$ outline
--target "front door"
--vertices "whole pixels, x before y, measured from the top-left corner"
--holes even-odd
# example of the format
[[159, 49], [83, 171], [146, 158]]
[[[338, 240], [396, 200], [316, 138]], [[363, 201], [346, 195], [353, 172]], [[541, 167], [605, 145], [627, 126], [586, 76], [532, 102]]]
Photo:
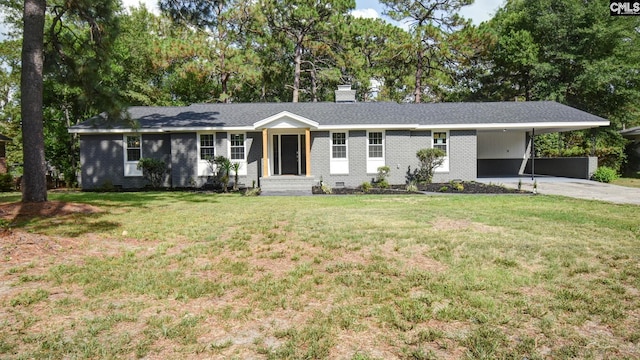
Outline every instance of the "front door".
[[298, 154], [299, 150], [298, 139], [298, 135], [281, 135], [281, 175], [299, 175], [299, 158]]

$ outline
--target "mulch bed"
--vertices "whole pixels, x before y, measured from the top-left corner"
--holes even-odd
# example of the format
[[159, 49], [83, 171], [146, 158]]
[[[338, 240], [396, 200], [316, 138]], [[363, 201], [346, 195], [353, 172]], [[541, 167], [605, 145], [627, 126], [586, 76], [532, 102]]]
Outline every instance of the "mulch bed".
[[[361, 187], [353, 188], [332, 188], [332, 194], [342, 195], [365, 194], [389, 194], [393, 195], [404, 194], [421, 193], [425, 192], [434, 193], [465, 194], [529, 194], [530, 192], [522, 190], [513, 189], [498, 185], [487, 184], [470, 181], [470, 182], [435, 183], [418, 185], [418, 192], [411, 192], [406, 190], [406, 185], [391, 185], [385, 189], [373, 187], [366, 193]], [[314, 195], [323, 195], [324, 193], [320, 186], [314, 186], [312, 190]]]

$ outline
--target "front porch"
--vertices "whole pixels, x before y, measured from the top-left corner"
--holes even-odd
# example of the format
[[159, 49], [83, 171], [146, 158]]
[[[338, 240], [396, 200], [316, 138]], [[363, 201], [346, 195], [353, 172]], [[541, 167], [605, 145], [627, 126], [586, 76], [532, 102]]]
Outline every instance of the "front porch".
[[262, 132], [262, 159], [260, 175], [262, 180], [274, 176], [297, 176], [312, 177], [311, 170], [311, 129], [317, 129], [318, 123], [285, 111], [258, 122], [253, 125]]

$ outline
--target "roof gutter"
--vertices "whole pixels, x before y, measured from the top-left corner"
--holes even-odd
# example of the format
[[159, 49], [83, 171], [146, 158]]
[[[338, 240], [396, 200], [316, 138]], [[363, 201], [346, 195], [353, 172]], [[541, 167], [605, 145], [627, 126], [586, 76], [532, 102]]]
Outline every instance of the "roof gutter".
[[[333, 130], [445, 130], [529, 130], [533, 128], [541, 130], [549, 130], [566, 131], [609, 126], [609, 121], [588, 121], [586, 122], [548, 122], [526, 123], [498, 123], [476, 124], [443, 124], [431, 125], [409, 124], [369, 124], [347, 125], [320, 125], [316, 129], [326, 131]], [[254, 126], [239, 126], [237, 127], [183, 127], [167, 128], [135, 129], [131, 128], [121, 129], [86, 129], [70, 128], [68, 133], [79, 134], [112, 134], [135, 133], [155, 133], [188, 132], [215, 131], [260, 131]]]
[[82, 129], [72, 128], [68, 129], [68, 132], [74, 134], [114, 134], [137, 133], [145, 133], [156, 134], [178, 132], [188, 132], [211, 131], [255, 131], [254, 127], [248, 126], [242, 127], [187, 127], [165, 128], [151, 128], [135, 129], [131, 128], [115, 129]]
[[428, 130], [432, 129], [437, 130], [491, 130], [502, 130], [506, 129], [515, 130], [529, 130], [533, 128], [540, 129], [562, 129], [564, 132], [566, 128], [575, 130], [598, 127], [609, 126], [611, 122], [607, 121], [592, 121], [590, 122], [547, 122], [525, 123], [498, 123], [476, 124], [448, 124], [426, 125], [421, 125], [416, 128], [419, 130]]

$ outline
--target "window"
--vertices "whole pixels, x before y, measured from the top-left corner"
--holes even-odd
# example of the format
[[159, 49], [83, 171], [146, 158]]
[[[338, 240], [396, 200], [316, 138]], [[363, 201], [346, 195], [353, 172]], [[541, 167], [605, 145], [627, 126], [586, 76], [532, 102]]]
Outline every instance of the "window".
[[331, 137], [330, 160], [330, 174], [349, 174], [349, 166], [348, 151], [347, 147], [348, 137], [347, 132], [331, 132], [330, 139]]
[[244, 141], [245, 137], [244, 134], [230, 134], [230, 160], [245, 160], [245, 148]]
[[343, 159], [347, 158], [346, 133], [332, 133], [332, 158], [336, 159], [340, 158]]
[[368, 152], [369, 158], [384, 158], [383, 149], [383, 132], [368, 132]]
[[124, 169], [124, 176], [131, 177], [138, 176], [142, 176], [142, 170], [137, 168], [138, 161], [142, 158], [142, 150], [141, 135], [123, 135]]
[[130, 162], [136, 162], [140, 160], [141, 156], [141, 137], [138, 135], [126, 135], [126, 157], [125, 161]]
[[448, 141], [449, 131], [441, 131], [439, 132], [433, 132], [432, 136], [433, 138], [433, 148], [442, 150], [445, 154], [444, 161], [442, 165], [435, 169], [436, 172], [449, 172], [449, 166]]
[[215, 159], [215, 134], [200, 134], [200, 159], [204, 160]]
[[445, 132], [434, 132], [433, 135], [433, 147], [441, 150], [445, 152], [445, 154], [449, 154], [447, 152], [447, 133]]

